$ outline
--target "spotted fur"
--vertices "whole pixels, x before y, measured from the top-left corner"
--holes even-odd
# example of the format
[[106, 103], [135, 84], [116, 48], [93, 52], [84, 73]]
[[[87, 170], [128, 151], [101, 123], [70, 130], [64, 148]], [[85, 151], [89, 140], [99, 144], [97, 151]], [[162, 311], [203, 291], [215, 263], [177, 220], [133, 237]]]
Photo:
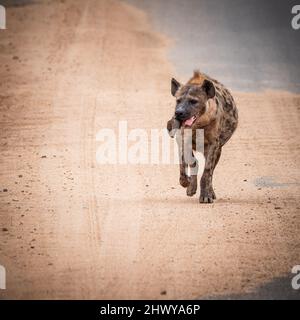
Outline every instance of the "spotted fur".
[[[167, 128], [170, 133], [174, 133], [174, 129], [183, 131], [184, 127], [178, 118], [178, 109], [183, 110], [183, 114], [179, 113], [183, 118], [186, 112], [188, 116], [192, 115], [196, 118], [191, 127], [193, 135], [192, 144], [192, 149], [196, 151], [196, 129], [204, 129], [204, 145], [205, 167], [200, 182], [201, 191], [199, 201], [202, 203], [212, 203], [216, 196], [212, 184], [213, 172], [220, 158], [223, 146], [231, 137], [237, 127], [238, 121], [238, 111], [234, 100], [228, 89], [218, 81], [196, 70], [193, 76], [185, 85], [182, 85], [174, 79], [172, 79], [171, 90], [177, 101], [176, 105], [175, 114], [167, 123]], [[187, 189], [187, 195], [192, 196], [197, 192], [197, 172], [198, 164], [195, 157], [191, 157], [191, 160], [182, 159], [180, 166], [180, 184]], [[192, 175], [188, 177], [187, 170], [188, 167], [195, 169]], [[182, 134], [182, 139], [181, 143], [185, 146], [184, 134]]]

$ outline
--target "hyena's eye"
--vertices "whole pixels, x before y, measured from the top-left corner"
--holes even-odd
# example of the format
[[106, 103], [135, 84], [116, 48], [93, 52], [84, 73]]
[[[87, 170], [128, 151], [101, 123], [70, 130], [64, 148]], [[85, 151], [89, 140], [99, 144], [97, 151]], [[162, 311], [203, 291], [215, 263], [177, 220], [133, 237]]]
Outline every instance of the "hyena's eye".
[[193, 104], [197, 104], [198, 102], [198, 100], [196, 99], [190, 99], [190, 103]]
[[183, 101], [181, 100], [183, 99], [179, 98], [176, 100], [177, 104], [179, 104]]

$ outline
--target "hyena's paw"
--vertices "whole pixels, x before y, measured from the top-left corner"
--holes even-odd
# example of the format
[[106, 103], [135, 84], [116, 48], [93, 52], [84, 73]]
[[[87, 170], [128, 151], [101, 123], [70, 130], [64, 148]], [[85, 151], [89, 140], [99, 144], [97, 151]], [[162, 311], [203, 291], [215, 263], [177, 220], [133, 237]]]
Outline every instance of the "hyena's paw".
[[215, 201], [217, 199], [216, 195], [213, 189], [211, 190], [212, 194], [212, 197]]
[[193, 178], [193, 176], [190, 180], [190, 183], [187, 188], [186, 192], [187, 196], [191, 196], [190, 197], [194, 195], [197, 191], [197, 177]]
[[189, 186], [190, 182], [189, 177], [185, 175], [180, 175], [180, 177], [179, 181], [181, 186], [185, 188], [187, 188]]
[[212, 195], [211, 197], [209, 196], [205, 197], [207, 196], [200, 196], [199, 201], [201, 203], [213, 203], [214, 201]]
[[201, 192], [201, 194], [199, 200], [200, 203], [213, 203], [215, 198], [215, 195], [213, 190], [209, 190], [209, 192], [205, 191]]

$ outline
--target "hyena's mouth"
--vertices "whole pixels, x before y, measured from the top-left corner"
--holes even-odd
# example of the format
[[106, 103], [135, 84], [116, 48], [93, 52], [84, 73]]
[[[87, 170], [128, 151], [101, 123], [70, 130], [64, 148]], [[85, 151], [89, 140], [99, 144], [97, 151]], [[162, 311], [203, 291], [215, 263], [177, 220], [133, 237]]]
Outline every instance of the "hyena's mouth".
[[196, 116], [194, 116], [190, 117], [190, 118], [183, 121], [182, 123], [184, 126], [191, 127], [196, 119]]

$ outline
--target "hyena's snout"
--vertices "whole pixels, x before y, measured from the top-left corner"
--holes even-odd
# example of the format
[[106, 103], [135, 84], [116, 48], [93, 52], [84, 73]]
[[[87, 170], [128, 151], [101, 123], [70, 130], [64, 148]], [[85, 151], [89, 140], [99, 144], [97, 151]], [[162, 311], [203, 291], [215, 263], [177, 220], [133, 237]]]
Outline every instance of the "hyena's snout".
[[175, 115], [176, 120], [177, 120], [181, 121], [187, 119], [185, 118], [189, 118], [189, 112], [183, 107], [181, 107], [177, 109], [176, 108]]

